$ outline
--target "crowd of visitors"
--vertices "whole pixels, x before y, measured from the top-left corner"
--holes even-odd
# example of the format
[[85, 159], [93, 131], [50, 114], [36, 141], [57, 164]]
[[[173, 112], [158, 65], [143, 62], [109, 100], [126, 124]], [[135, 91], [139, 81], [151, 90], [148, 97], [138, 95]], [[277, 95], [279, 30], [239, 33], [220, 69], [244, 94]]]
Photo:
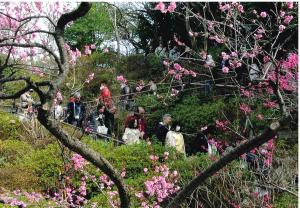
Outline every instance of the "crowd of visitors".
[[[125, 128], [121, 138], [122, 142], [128, 145], [138, 143], [142, 140], [149, 141], [149, 135], [147, 131], [147, 122], [145, 109], [140, 106], [135, 106], [134, 96], [145, 92], [149, 95], [157, 96], [157, 86], [154, 79], [150, 79], [146, 85], [144, 80], [139, 80], [133, 88], [130, 87], [127, 80], [123, 79], [120, 83], [120, 96], [118, 109], [114, 104], [112, 94], [106, 82], [100, 83], [99, 94], [97, 100], [97, 104], [93, 112], [87, 114], [86, 106], [81, 100], [81, 93], [76, 92], [70, 97], [66, 108], [62, 108], [62, 99], [57, 99], [53, 108], [53, 118], [56, 120], [63, 120], [69, 124], [96, 134], [102, 139], [105, 134], [106, 138], [110, 138], [115, 137], [114, 131], [115, 129], [115, 116], [117, 109], [122, 112], [129, 112], [124, 122]], [[157, 139], [161, 144], [169, 147], [173, 147], [180, 153], [185, 154], [185, 144], [183, 135], [181, 132], [181, 127], [179, 123], [172, 122], [172, 117], [169, 113], [162, 116], [162, 121], [158, 123], [155, 131], [155, 135]], [[197, 152], [207, 152], [211, 154], [215, 154], [217, 148], [213, 145], [208, 143], [209, 133], [214, 131], [213, 127], [210, 127], [204, 131], [199, 131], [197, 135], [197, 142], [194, 146]], [[179, 56], [179, 52], [177, 46], [165, 48], [161, 42], [155, 50], [156, 55], [163, 59], [176, 60]], [[216, 63], [210, 54], [205, 51], [199, 53], [204, 67], [209, 69], [215, 79], [217, 77], [214, 70], [210, 70], [216, 67]], [[25, 109], [34, 108], [35, 103], [32, 97], [33, 90], [31, 89], [20, 96], [21, 108]], [[258, 70], [258, 65], [254, 63], [250, 65], [249, 77], [251, 81], [259, 78]], [[172, 84], [172, 90], [182, 91], [185, 85], [182, 80], [175, 80]], [[230, 66], [230, 59], [224, 59], [224, 54], [220, 54], [220, 59], [217, 63], [222, 68]], [[205, 82], [204, 90], [206, 94], [210, 93], [213, 80], [209, 80]]]
[[[115, 114], [117, 110], [113, 103], [112, 95], [110, 90], [105, 82], [100, 84], [99, 95], [96, 110], [88, 115], [84, 102], [82, 102], [80, 93], [76, 92], [70, 97], [64, 112], [64, 108], [62, 106], [62, 97], [58, 99], [55, 99], [55, 104], [53, 110], [53, 118], [56, 120], [62, 120], [69, 124], [82, 129], [85, 128], [89, 129], [89, 132], [99, 135], [99, 138], [108, 138], [114, 136], [114, 126]], [[132, 110], [128, 114], [124, 122], [125, 124], [125, 130], [122, 136], [122, 142], [127, 145], [138, 143], [142, 140], [149, 141], [149, 136], [147, 130], [147, 126], [146, 113], [144, 108], [140, 106], [134, 106], [132, 99], [131, 90], [126, 81], [121, 84], [120, 110]], [[172, 126], [172, 118], [170, 114], [165, 114], [162, 118], [162, 122], [158, 123], [155, 134], [159, 142], [163, 145], [170, 147], [174, 147], [180, 153], [185, 154], [185, 148], [183, 135], [180, 132], [180, 125], [174, 123]], [[156, 95], [157, 89], [156, 82], [151, 78], [147, 86], [144, 84], [143, 80], [140, 80], [137, 85], [135, 92], [148, 91], [148, 95]], [[32, 97], [32, 89], [20, 96], [22, 108], [27, 108], [35, 103]]]

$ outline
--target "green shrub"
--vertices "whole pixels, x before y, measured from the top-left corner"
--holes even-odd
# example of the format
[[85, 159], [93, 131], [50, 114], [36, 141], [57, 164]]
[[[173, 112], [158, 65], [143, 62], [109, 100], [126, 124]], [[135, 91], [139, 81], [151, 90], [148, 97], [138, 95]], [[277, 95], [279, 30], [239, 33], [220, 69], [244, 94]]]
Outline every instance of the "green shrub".
[[18, 140], [3, 140], [5, 141], [0, 140], [0, 156], [2, 163], [0, 161], [0, 166], [3, 165], [5, 163], [13, 163], [17, 158], [21, 158], [22, 157], [26, 154], [30, 153], [32, 151], [32, 147], [26, 142]]
[[17, 117], [13, 116], [13, 115], [8, 113], [0, 112], [0, 139], [3, 140], [11, 138], [13, 139], [17, 138], [20, 132], [17, 131], [20, 129], [21, 125]]
[[172, 109], [171, 113], [174, 118], [174, 120], [178, 121], [182, 124], [183, 130], [184, 131], [192, 132], [196, 131], [197, 128], [202, 125], [206, 125], [210, 123], [214, 123], [216, 119], [220, 118], [220, 112], [225, 105], [224, 104], [220, 98], [220, 100], [216, 100], [212, 103], [203, 104], [199, 104], [199, 100], [196, 96], [192, 96], [188, 98], [187, 98], [182, 101], [183, 102], [178, 104]]
[[49, 144], [46, 148], [42, 149], [38, 149], [30, 152], [22, 157], [18, 158], [15, 163], [14, 166], [16, 167], [20, 167], [28, 169], [32, 171], [38, 177], [40, 181], [40, 185], [43, 190], [45, 190], [49, 188], [55, 187], [59, 176], [59, 173], [62, 172], [63, 162], [60, 155], [60, 150], [58, 145], [56, 144]]
[[138, 79], [145, 79], [145, 77], [150, 78], [156, 78], [160, 80], [161, 78], [162, 72], [164, 71], [164, 67], [163, 66], [160, 58], [154, 54], [149, 54], [146, 56], [142, 54], [134, 54], [126, 57], [122, 57], [117, 67], [119, 73], [125, 74], [126, 78], [131, 79], [137, 80]]
[[294, 208], [298, 207], [298, 197], [295, 196], [289, 193], [285, 192], [282, 193], [277, 195], [277, 197], [275, 199], [274, 208]]
[[18, 189], [25, 190], [29, 190], [40, 191], [41, 187], [39, 182], [39, 178], [32, 170], [25, 167], [15, 166], [8, 166], [4, 167], [0, 167], [0, 187], [4, 187], [5, 189], [12, 190]]

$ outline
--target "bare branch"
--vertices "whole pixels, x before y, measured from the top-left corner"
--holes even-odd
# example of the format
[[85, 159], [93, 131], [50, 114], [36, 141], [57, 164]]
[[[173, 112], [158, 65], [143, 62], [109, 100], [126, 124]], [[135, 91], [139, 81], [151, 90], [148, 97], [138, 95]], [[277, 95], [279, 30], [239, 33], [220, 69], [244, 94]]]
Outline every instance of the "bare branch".
[[73, 10], [73, 11], [62, 15], [59, 19], [57, 23], [57, 28], [64, 30], [64, 28], [69, 22], [74, 21], [79, 18], [85, 15], [90, 9], [92, 5], [91, 3], [86, 2], [82, 2], [76, 10]]

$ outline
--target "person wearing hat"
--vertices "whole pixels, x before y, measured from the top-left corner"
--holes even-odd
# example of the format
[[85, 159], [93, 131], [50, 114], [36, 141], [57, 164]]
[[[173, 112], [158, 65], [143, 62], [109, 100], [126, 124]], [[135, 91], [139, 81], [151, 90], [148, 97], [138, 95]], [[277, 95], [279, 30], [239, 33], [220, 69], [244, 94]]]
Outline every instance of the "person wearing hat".
[[165, 143], [165, 141], [167, 133], [169, 132], [171, 128], [172, 118], [170, 114], [165, 114], [163, 117], [163, 121], [159, 123], [159, 125], [158, 126], [155, 134], [157, 138], [162, 144], [163, 146]]
[[29, 90], [20, 96], [21, 107], [23, 108], [27, 108], [31, 106], [35, 103], [32, 97], [33, 89], [29, 89]]
[[81, 101], [81, 96], [79, 92], [75, 92], [73, 97], [75, 98], [69, 102], [67, 106], [67, 114], [68, 112], [67, 122], [72, 125], [79, 127], [82, 127], [82, 123], [85, 117], [85, 107], [83, 103]]

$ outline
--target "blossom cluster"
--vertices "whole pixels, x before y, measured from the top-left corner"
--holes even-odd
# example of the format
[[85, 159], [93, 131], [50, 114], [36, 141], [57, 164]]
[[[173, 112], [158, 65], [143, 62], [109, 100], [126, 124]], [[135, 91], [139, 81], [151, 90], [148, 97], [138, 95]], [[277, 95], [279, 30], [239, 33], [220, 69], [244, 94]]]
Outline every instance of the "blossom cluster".
[[90, 73], [85, 81], [85, 83], [90, 83], [94, 78], [95, 74], [94, 73]]
[[240, 106], [239, 105], [241, 111], [246, 115], [250, 114], [252, 111], [249, 105], [245, 104], [246, 103], [241, 103]]
[[216, 127], [221, 130], [224, 131], [228, 128], [226, 127], [231, 123], [227, 120], [216, 120], [215, 123], [216, 123]]
[[123, 76], [125, 75], [120, 75], [118, 76], [117, 77], [117, 81], [121, 83], [127, 83], [127, 81], [125, 77]]
[[161, 13], [165, 13], [169, 12], [171, 13], [175, 11], [176, 7], [177, 7], [176, 2], [170, 2], [169, 6], [166, 8], [165, 4], [162, 2], [160, 2], [156, 5], [155, 10], [159, 10]]
[[[182, 80], [183, 75], [184, 76], [191, 75], [192, 77], [196, 77], [197, 75], [197, 73], [192, 70], [190, 70], [186, 69], [179, 64], [178, 63], [174, 63], [172, 69], [171, 66], [168, 70], [168, 74], [173, 76], [176, 80]], [[166, 62], [165, 64], [167, 64]]]
[[[172, 195], [180, 190], [180, 187], [176, 185], [178, 181], [179, 176], [177, 171], [175, 170], [172, 172], [165, 163], [158, 164], [159, 157], [155, 155], [150, 155], [150, 159], [152, 163], [153, 167], [152, 171], [157, 175], [151, 177], [151, 178], [144, 182], [145, 190], [135, 193], [135, 195], [139, 200], [141, 204], [141, 207], [146, 208], [161, 208], [160, 204], [166, 199]], [[163, 157], [165, 161], [168, 160], [169, 152], [164, 152]], [[145, 167], [143, 173], [148, 174], [150, 170]]]
[[73, 154], [72, 158], [71, 159], [72, 163], [73, 161], [74, 168], [75, 170], [79, 170], [83, 168], [87, 163], [86, 161], [81, 155], [77, 154]]

